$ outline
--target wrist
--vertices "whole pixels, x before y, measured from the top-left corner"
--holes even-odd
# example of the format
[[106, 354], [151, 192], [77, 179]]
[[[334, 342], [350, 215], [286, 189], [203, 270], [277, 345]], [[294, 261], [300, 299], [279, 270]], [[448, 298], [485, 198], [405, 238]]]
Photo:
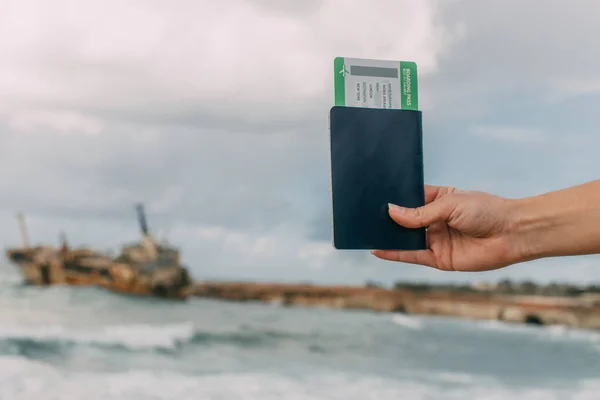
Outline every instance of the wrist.
[[552, 210], [547, 210], [540, 198], [536, 197], [527, 197], [520, 199], [510, 200], [510, 221], [508, 229], [509, 233], [511, 247], [514, 251], [514, 256], [518, 262], [529, 261], [549, 256], [553, 247], [552, 242], [552, 233], [555, 232], [560, 224], [558, 215]]
[[546, 257], [580, 255], [600, 252], [600, 224], [596, 223], [600, 220], [600, 193], [598, 183], [593, 186], [587, 185], [520, 199], [511, 200], [510, 211], [509, 235], [519, 261], [527, 261]]

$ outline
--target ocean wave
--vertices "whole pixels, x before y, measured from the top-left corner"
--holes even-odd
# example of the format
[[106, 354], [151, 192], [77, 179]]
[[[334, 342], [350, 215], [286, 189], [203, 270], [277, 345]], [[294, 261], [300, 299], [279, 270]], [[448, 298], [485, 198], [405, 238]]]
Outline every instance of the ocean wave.
[[596, 331], [572, 328], [558, 325], [538, 326], [530, 326], [522, 324], [509, 323], [492, 320], [490, 321], [479, 322], [479, 326], [484, 329], [488, 330], [513, 334], [518, 334], [533, 335], [545, 340], [572, 340], [596, 343], [600, 343], [600, 333]]
[[35, 345], [39, 346], [64, 345], [92, 345], [110, 347], [118, 347], [133, 350], [158, 349], [173, 349], [180, 345], [193, 339], [195, 332], [193, 325], [188, 323], [161, 326], [139, 325], [106, 326], [83, 330], [56, 325], [36, 326], [5, 325], [0, 327], [0, 344], [5, 343], [20, 345]]
[[132, 325], [108, 326], [85, 330], [70, 328], [58, 325], [54, 326], [0, 326], [0, 349], [17, 349], [17, 353], [29, 353], [36, 350], [43, 351], [58, 350], [65, 347], [80, 346], [88, 346], [135, 351], [161, 351], [166, 352], [180, 349], [186, 345], [210, 345], [229, 344], [242, 347], [265, 346], [287, 339], [298, 340], [302, 338], [297, 335], [274, 331], [247, 330], [227, 332], [216, 332], [197, 330], [192, 323], [183, 323], [160, 326], [152, 325]]
[[295, 400], [311, 398], [316, 400], [401, 399], [427, 400], [448, 399], [495, 400], [510, 398], [518, 398], [524, 400], [550, 400], [567, 398], [580, 400], [595, 399], [600, 388], [600, 380], [583, 381], [568, 388], [528, 387], [509, 387], [494, 383], [471, 382], [450, 387], [444, 383], [423, 382], [382, 378], [369, 375], [331, 372], [309, 373], [299, 376], [276, 372], [255, 372], [194, 375], [167, 371], [139, 370], [113, 373], [103, 372], [65, 371], [42, 362], [27, 360], [17, 357], [0, 357], [0, 399], [22, 400], [36, 398], [84, 398], [88, 400], [112, 399], [117, 400], [157, 399], [234, 399], [261, 400], [282, 399]]

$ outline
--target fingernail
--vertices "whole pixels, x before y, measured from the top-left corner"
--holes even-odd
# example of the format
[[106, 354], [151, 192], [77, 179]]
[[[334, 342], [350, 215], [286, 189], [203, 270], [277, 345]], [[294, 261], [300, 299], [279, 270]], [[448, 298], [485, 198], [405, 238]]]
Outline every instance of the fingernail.
[[388, 203], [388, 208], [389, 210], [393, 210], [396, 213], [404, 213], [405, 210], [407, 210], [403, 207], [390, 203]]

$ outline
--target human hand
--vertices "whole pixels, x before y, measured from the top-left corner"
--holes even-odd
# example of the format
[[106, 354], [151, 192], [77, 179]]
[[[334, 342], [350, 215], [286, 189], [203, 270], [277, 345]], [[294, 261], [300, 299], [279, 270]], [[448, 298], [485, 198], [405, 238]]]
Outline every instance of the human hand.
[[409, 228], [427, 227], [427, 250], [405, 251], [376, 250], [371, 253], [382, 259], [424, 265], [447, 271], [481, 271], [501, 268], [522, 261], [523, 257], [518, 242], [512, 233], [514, 218], [512, 200], [489, 194], [472, 191], [462, 191], [454, 188], [425, 185], [425, 206], [413, 209], [389, 205], [389, 215], [399, 225]]

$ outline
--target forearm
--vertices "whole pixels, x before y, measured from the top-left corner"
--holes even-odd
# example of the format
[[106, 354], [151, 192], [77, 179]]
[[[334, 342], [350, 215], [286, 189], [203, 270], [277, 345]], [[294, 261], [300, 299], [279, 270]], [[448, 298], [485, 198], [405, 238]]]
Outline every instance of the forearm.
[[600, 180], [590, 182], [565, 189], [536, 196], [514, 200], [512, 233], [522, 261], [531, 260], [545, 257], [578, 255], [600, 253]]

